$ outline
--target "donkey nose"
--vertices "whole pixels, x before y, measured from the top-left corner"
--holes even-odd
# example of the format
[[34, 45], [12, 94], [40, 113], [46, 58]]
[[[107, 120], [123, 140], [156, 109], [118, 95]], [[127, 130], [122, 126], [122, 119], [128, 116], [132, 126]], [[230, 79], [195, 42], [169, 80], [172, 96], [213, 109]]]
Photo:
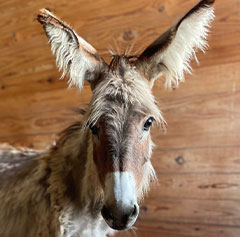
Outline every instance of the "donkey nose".
[[123, 210], [116, 208], [112, 208], [112, 209], [105, 206], [104, 205], [101, 211], [103, 217], [109, 226], [114, 229], [119, 230], [123, 230], [131, 227], [134, 223], [137, 217], [139, 212], [139, 208], [137, 204], [135, 204], [132, 206], [127, 208], [121, 209]]

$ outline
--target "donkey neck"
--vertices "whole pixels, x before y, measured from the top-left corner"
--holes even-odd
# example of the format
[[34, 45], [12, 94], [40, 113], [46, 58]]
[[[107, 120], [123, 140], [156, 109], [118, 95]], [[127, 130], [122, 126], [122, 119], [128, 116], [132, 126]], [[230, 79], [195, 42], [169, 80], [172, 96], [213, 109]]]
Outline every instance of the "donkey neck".
[[61, 232], [59, 236], [76, 236], [76, 233], [85, 233], [80, 236], [105, 236], [107, 232], [111, 231], [101, 216], [100, 212], [102, 205], [102, 189], [99, 182], [98, 173], [93, 158], [92, 140], [90, 132], [88, 129], [81, 129], [80, 123], [71, 126], [63, 132], [56, 145], [49, 151], [50, 153], [46, 156], [46, 160], [51, 171], [49, 182], [50, 185], [48, 190], [51, 196], [51, 204], [57, 212]]
[[50, 150], [50, 154], [46, 158], [47, 161], [52, 173], [49, 179], [50, 185], [50, 192], [54, 194], [53, 201], [56, 206], [60, 205], [61, 207], [66, 206], [66, 202], [80, 209], [88, 207], [90, 209], [95, 211], [99, 209], [97, 207], [101, 202], [101, 196], [102, 190], [99, 182], [96, 168], [93, 159], [92, 144], [91, 135], [88, 129], [81, 129], [81, 124], [77, 122], [62, 132], [61, 136], [56, 145]]

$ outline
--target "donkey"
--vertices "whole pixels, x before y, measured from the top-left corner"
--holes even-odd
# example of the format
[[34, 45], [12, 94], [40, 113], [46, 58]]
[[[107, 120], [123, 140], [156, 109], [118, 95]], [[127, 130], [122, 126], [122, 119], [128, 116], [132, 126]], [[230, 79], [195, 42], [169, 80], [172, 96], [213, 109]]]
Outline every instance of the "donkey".
[[0, 219], [0, 236], [15, 237], [51, 236], [66, 237], [100, 237], [113, 234], [118, 230], [125, 230], [131, 228], [135, 222], [139, 213], [139, 202], [148, 190], [150, 181], [155, 179], [155, 174], [150, 159], [152, 153], [153, 143], [150, 136], [150, 128], [155, 122], [164, 126], [165, 121], [157, 106], [151, 90], [156, 79], [164, 74], [166, 87], [176, 86], [184, 80], [184, 72], [191, 72], [190, 62], [199, 48], [203, 52], [207, 46], [206, 39], [210, 24], [214, 17], [213, 4], [214, 0], [202, 0], [193, 8], [175, 25], [158, 38], [136, 58], [128, 55], [112, 55], [112, 62], [108, 65], [92, 46], [82, 38], [69, 26], [58, 18], [47, 9], [41, 9], [37, 20], [42, 24], [50, 43], [52, 52], [56, 57], [57, 66], [63, 72], [63, 76], [69, 75], [69, 85], [82, 89], [84, 81], [90, 83], [92, 91], [92, 98], [83, 116], [82, 120], [75, 123], [62, 132], [55, 145], [43, 151], [39, 151], [15, 149], [9, 146], [2, 147], [0, 151], [0, 200], [1, 204]]

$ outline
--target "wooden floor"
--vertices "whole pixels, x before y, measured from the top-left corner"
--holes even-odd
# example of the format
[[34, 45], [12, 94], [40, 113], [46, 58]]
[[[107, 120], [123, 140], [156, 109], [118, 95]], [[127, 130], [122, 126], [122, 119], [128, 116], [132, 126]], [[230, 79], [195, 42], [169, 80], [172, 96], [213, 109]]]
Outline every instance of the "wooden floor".
[[[206, 55], [198, 53], [200, 65], [193, 63], [194, 73], [175, 91], [164, 90], [162, 80], [157, 81], [153, 91], [169, 125], [166, 135], [157, 126], [153, 131], [153, 138], [156, 144], [153, 160], [159, 180], [158, 185], [153, 185], [151, 191], [142, 204], [140, 216], [137, 223], [136, 235], [140, 237], [186, 237], [240, 237], [240, 231], [240, 38], [240, 0], [217, 0], [215, 4], [216, 15], [209, 41], [210, 48]], [[35, 148], [43, 148], [52, 143], [57, 133], [79, 118], [71, 109], [75, 107], [84, 107], [92, 96], [88, 84], [81, 93], [75, 89], [67, 90], [66, 80], [59, 81], [60, 74], [55, 67], [55, 63], [42, 28], [35, 19], [38, 9], [48, 7], [68, 22], [86, 39], [94, 45], [108, 62], [108, 49], [116, 44], [123, 48], [134, 43], [133, 52], [140, 51], [179, 18], [198, 1], [196, 0], [94, 0], [76, 0], [72, 1], [62, 0], [9, 0], [0, 2], [0, 109], [0, 142], [6, 142], [19, 146], [27, 146]], [[134, 236], [134, 232], [123, 232], [118, 236]]]

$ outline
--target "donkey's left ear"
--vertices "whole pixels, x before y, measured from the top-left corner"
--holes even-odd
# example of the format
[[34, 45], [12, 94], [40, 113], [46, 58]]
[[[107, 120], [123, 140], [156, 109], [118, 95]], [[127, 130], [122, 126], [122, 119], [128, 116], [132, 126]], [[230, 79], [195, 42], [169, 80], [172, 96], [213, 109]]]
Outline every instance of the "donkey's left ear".
[[98, 55], [96, 50], [87, 42], [84, 39], [77, 35], [73, 29], [50, 12], [50, 11], [46, 9], [42, 9], [38, 15], [38, 20], [43, 26], [47, 36], [51, 45], [51, 49], [53, 53], [56, 57], [56, 62], [59, 69], [63, 71], [63, 78], [68, 73], [70, 78], [69, 82], [70, 86], [75, 85], [81, 89], [85, 80], [91, 83], [98, 79], [101, 72], [106, 66], [106, 64], [102, 58]]
[[153, 42], [150, 46], [145, 49], [136, 62], [136, 66], [151, 83], [153, 85], [154, 80], [158, 78], [164, 73], [165, 79], [165, 86], [169, 88], [174, 85], [177, 86], [179, 82], [184, 81], [184, 71], [191, 73], [191, 67], [189, 64], [191, 59], [193, 58], [197, 59], [195, 54], [198, 49], [204, 51], [207, 45], [206, 40], [210, 24], [214, 17], [214, 11], [211, 6], [214, 2], [214, 0], [202, 0], [194, 7], [175, 25], [168, 30]]

